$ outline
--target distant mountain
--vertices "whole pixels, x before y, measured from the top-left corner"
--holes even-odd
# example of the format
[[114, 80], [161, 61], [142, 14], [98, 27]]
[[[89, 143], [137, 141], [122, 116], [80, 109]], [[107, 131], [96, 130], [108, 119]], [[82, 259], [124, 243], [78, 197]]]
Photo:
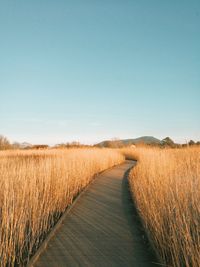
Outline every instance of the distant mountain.
[[21, 143], [19, 143], [20, 148], [22, 148], [23, 149], [32, 147], [32, 144], [25, 142]]
[[161, 142], [162, 141], [152, 136], [143, 136], [138, 138], [132, 139], [128, 139], [120, 140], [125, 144], [136, 144], [140, 143], [151, 144], [160, 144]]
[[113, 140], [108, 140], [98, 143], [97, 146], [102, 147], [108, 147], [109, 145], [110, 144], [118, 142], [119, 144], [119, 142], [125, 145], [137, 144], [141, 143], [148, 144], [161, 144], [162, 142], [162, 141], [152, 136], [143, 136], [138, 138], [132, 139], [125, 139], [114, 141], [116, 140], [111, 141]]

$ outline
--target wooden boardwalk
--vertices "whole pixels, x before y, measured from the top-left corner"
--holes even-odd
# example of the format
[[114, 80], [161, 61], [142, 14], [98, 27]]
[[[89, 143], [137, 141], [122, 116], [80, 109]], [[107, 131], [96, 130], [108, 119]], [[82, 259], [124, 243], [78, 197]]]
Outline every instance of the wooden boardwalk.
[[140, 225], [132, 203], [128, 187], [126, 176], [127, 171], [134, 165], [134, 161], [126, 161], [125, 163], [114, 168], [104, 172], [96, 178], [82, 195], [76, 202], [73, 207], [67, 215], [62, 224], [56, 233], [50, 240], [46, 248], [42, 252], [34, 263], [29, 264], [29, 266], [40, 267], [74, 267], [79, 266], [88, 267], [124, 267], [128, 266], [145, 267], [158, 266], [155, 259], [152, 255], [148, 246], [144, 240]]

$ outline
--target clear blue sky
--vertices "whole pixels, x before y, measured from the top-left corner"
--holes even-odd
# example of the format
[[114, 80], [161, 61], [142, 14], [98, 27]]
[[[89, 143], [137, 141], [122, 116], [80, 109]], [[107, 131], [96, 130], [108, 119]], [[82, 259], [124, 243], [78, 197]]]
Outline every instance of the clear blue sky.
[[183, 141], [191, 138], [195, 140], [200, 139], [200, 0], [125, 0], [100, 0], [69, 0], [0, 0], [0, 133], [5, 135], [12, 141], [25, 141], [35, 143], [47, 143], [51, 144], [76, 140], [93, 143], [100, 140], [114, 137], [125, 138], [137, 137], [143, 135], [152, 135], [159, 138], [169, 136], [178, 141]]

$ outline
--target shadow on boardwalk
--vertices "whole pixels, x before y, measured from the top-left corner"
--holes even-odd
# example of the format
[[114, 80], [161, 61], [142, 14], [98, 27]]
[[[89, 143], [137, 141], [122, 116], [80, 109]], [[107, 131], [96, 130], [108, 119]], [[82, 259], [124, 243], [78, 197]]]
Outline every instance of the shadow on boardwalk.
[[[134, 256], [133, 265], [131, 266], [158, 266], [160, 265], [152, 248], [145, 233], [142, 223], [139, 216], [135, 205], [132, 199], [131, 193], [129, 188], [128, 177], [130, 172], [129, 168], [125, 173], [125, 174], [122, 181], [122, 200], [124, 213], [132, 235], [133, 240], [135, 245], [133, 246]], [[145, 256], [143, 255], [146, 254]], [[145, 257], [145, 262], [144, 260]], [[141, 265], [136, 265], [139, 264]]]
[[153, 263], [157, 261], [150, 251], [148, 244], [144, 242], [143, 233], [129, 193], [127, 179], [127, 172], [135, 163], [131, 161], [126, 161], [125, 163], [103, 173], [96, 178], [74, 205], [63, 221], [62, 225], [44, 248], [36, 261], [32, 261], [28, 266], [43, 267], [65, 267], [69, 266], [74, 267], [78, 266], [83, 267], [126, 267], [130, 266], [141, 267], [159, 266]]

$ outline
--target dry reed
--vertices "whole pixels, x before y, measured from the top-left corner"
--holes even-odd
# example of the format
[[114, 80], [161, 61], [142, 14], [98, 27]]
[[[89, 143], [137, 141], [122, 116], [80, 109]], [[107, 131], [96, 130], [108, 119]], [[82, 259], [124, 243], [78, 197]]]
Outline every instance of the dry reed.
[[29, 257], [38, 247], [42, 240], [64, 211], [72, 202], [75, 197], [92, 179], [94, 175], [106, 169], [122, 162], [124, 158], [119, 152], [108, 149], [71, 149], [67, 150], [28, 151], [0, 151], [0, 248], [0, 267], [8, 266], [25, 265]]
[[133, 194], [133, 198], [147, 232], [158, 255], [166, 266], [181, 267], [200, 267], [200, 174], [200, 150], [197, 146], [193, 148], [177, 149], [163, 149], [143, 148], [132, 151], [132, 157], [138, 158], [138, 162], [136, 166], [132, 171], [129, 178], [131, 190]]

